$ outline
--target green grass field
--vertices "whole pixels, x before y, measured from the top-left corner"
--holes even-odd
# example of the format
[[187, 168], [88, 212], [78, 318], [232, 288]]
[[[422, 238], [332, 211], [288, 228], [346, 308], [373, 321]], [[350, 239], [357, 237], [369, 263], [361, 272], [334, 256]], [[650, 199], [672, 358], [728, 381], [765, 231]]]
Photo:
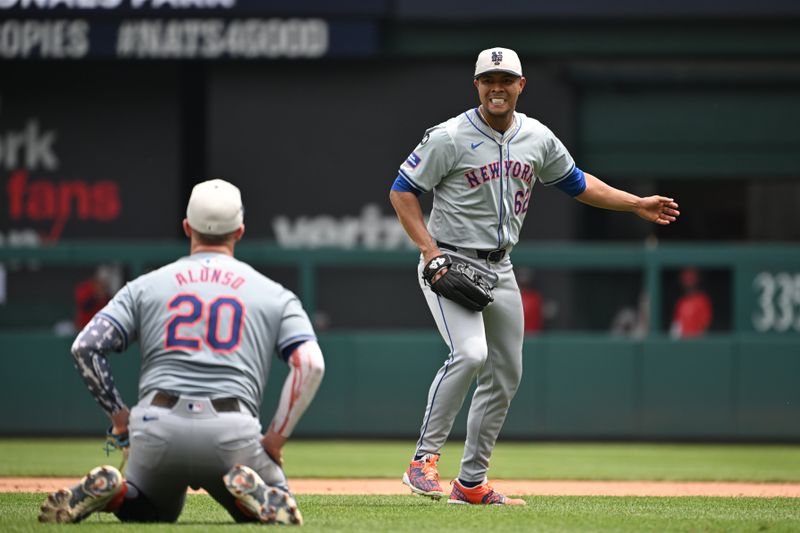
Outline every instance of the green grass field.
[[[635, 498], [595, 497], [545, 497], [527, 498], [529, 505], [523, 508], [479, 508], [447, 505], [412, 496], [300, 496], [298, 500], [306, 522], [303, 531], [378, 532], [409, 531], [521, 531], [684, 532], [712, 531], [717, 532], [796, 532], [800, 526], [800, 503], [792, 499], [728, 498]], [[194, 495], [189, 497], [186, 508], [177, 525], [153, 525], [121, 524], [110, 514], [95, 514], [75, 529], [91, 531], [111, 531], [117, 533], [138, 533], [172, 531], [194, 531], [223, 532], [255, 530], [259, 526], [235, 525], [223, 510], [206, 496]], [[35, 523], [36, 511], [43, 498], [39, 494], [0, 494], [0, 530], [6, 532], [43, 531], [55, 527]]]
[[[726, 531], [739, 532], [774, 531], [800, 531], [800, 499], [787, 498], [643, 497], [525, 497], [529, 505], [524, 508], [463, 508], [412, 496], [323, 496], [301, 495], [297, 497], [306, 521], [305, 531], [480, 531]], [[800, 482], [800, 446], [530, 443], [500, 443], [493, 458], [490, 477], [518, 479], [704, 480]], [[343, 441], [291, 441], [285, 452], [288, 477], [374, 477], [399, 478], [411, 452], [413, 442]], [[80, 476], [91, 467], [103, 463], [118, 464], [119, 455], [105, 456], [100, 439], [0, 439], [0, 476]], [[175, 531], [248, 531], [258, 526], [234, 525], [229, 516], [206, 495], [191, 495], [178, 525], [132, 525], [119, 523], [112, 515], [100, 514], [91, 517], [77, 528], [128, 533]], [[0, 493], [0, 531], [43, 531], [52, 526], [40, 525], [35, 520], [43, 495], [26, 493]], [[440, 466], [444, 480], [456, 475], [461, 443], [454, 442], [446, 446]]]
[[[605, 443], [534, 443], [500, 442], [493, 456], [490, 477], [502, 479], [655, 480], [700, 480], [713, 481], [800, 482], [800, 445], [627, 444]], [[289, 477], [354, 478], [398, 478], [406, 467], [413, 450], [414, 442], [382, 441], [291, 441], [285, 450], [286, 472]], [[119, 455], [107, 457], [102, 450], [104, 440], [99, 439], [0, 439], [0, 476], [80, 476], [94, 466], [104, 463], [119, 464]], [[463, 444], [454, 440], [443, 449], [440, 468], [443, 477], [456, 476]]]

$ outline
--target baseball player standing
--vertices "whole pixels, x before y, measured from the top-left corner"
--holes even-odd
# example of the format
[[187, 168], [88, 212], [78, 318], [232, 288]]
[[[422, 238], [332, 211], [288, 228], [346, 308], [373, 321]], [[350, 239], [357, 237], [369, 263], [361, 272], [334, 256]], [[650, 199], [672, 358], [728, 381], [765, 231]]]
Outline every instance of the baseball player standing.
[[[480, 105], [427, 130], [419, 144], [403, 163], [389, 197], [403, 227], [422, 252], [418, 269], [421, 288], [439, 331], [451, 352], [431, 384], [415, 454], [402, 480], [415, 493], [437, 499], [443, 495], [436, 463], [472, 382], [478, 380], [468, 413], [466, 442], [458, 476], [453, 482], [448, 503], [524, 505], [524, 500], [509, 498], [492, 489], [486, 476], [492, 451], [522, 374], [523, 308], [510, 257], [531, 201], [532, 189], [536, 179], [547, 186], [553, 185], [585, 204], [606, 209], [631, 212], [649, 221], [665, 225], [677, 220], [678, 206], [672, 199], [661, 196], [640, 197], [614, 188], [578, 168], [560, 140], [540, 122], [514, 110], [526, 83], [517, 53], [507, 48], [490, 48], [479, 53], [473, 78]], [[475, 280], [475, 272], [494, 286], [487, 299], [474, 305], [473, 299], [450, 293], [452, 288]], [[434, 191], [432, 211], [426, 228], [418, 198], [419, 194]], [[453, 268], [458, 257], [467, 257], [477, 268]]]
[[[238, 521], [296, 524], [303, 523], [282, 468], [282, 447], [317, 391], [324, 372], [323, 358], [307, 315], [295, 295], [234, 257], [234, 246], [244, 235], [243, 208], [239, 189], [224, 180], [209, 180], [193, 187], [182, 229], [191, 241], [191, 254], [125, 285], [79, 334], [71, 351], [84, 382], [112, 422], [108, 437], [115, 446], [130, 449], [125, 478], [112, 466], [95, 467], [76, 485], [53, 493], [43, 502], [40, 522], [78, 522], [95, 511], [114, 512], [121, 521], [175, 522], [182, 511], [188, 486], [204, 489]], [[138, 339], [142, 353], [138, 403], [129, 411], [116, 389], [106, 354], [122, 351]], [[274, 352], [290, 366], [273, 422], [262, 437], [258, 415]]]

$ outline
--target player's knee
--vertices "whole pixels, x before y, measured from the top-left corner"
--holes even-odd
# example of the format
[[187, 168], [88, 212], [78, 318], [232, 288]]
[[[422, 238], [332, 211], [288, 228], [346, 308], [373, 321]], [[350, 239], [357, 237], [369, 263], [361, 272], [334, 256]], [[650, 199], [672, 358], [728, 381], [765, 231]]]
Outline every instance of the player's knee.
[[476, 371], [482, 367], [488, 356], [488, 348], [485, 340], [481, 337], [474, 337], [465, 340], [461, 345], [456, 347], [455, 356], [464, 364], [474, 368]]
[[161, 510], [129, 480], [125, 482], [128, 486], [126, 496], [122, 503], [114, 512], [117, 518], [123, 522], [140, 522], [144, 523], [153, 522], [176, 522], [182, 509], [182, 504], [167, 512]]
[[509, 404], [515, 395], [518, 389], [519, 383], [517, 380], [516, 384], [510, 387], [503, 390], [502, 392], [506, 397]]
[[516, 371], [510, 375], [506, 375], [507, 379], [502, 387], [496, 393], [509, 404], [510, 404], [518, 389], [521, 382], [522, 373], [521, 368], [517, 371]]

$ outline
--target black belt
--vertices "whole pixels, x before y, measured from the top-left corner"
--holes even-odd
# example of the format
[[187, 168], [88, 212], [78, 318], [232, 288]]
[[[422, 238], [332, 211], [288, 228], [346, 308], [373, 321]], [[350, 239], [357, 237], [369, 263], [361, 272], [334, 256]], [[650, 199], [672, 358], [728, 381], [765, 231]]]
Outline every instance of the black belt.
[[[478, 259], [483, 259], [495, 263], [500, 261], [506, 256], [506, 249], [497, 249], [488, 251], [482, 250], [474, 250]], [[444, 249], [456, 252], [458, 252], [458, 247], [450, 244], [437, 241], [437, 245], [440, 249]]]
[[[210, 402], [217, 412], [239, 412], [240, 410], [239, 399], [231, 397], [227, 397], [225, 398], [219, 398], [211, 399]], [[171, 408], [175, 406], [180, 399], [180, 396], [173, 395], [162, 391], [157, 391], [151, 401], [151, 405], [158, 407]]]

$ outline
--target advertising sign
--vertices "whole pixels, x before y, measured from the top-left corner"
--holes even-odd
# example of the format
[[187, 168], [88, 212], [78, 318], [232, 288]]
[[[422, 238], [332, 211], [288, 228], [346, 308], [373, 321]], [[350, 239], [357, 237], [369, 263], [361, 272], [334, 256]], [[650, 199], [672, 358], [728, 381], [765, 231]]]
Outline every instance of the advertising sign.
[[195, 59], [206, 60], [229, 59], [263, 60], [284, 59], [313, 59], [325, 57], [364, 57], [377, 55], [378, 49], [377, 16], [383, 11], [385, 2], [282, 2], [235, 0], [0, 0], [0, 59], [53, 59], [70, 60], [93, 59]]
[[178, 136], [176, 91], [164, 90], [177, 82], [158, 72], [159, 88], [147, 83], [142, 73], [109, 69], [102, 72], [58, 69], [27, 69], [6, 67], [0, 86], [0, 244], [22, 244], [33, 245], [56, 242], [66, 238], [164, 238], [165, 229], [174, 226], [179, 218]]

